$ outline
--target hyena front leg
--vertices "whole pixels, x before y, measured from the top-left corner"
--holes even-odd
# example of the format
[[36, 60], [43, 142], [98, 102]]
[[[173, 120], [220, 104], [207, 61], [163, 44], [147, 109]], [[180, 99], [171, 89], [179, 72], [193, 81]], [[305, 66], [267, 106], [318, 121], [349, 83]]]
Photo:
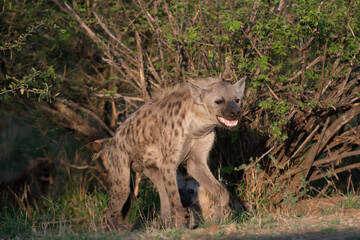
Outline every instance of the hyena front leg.
[[113, 150], [109, 156], [109, 172], [109, 178], [112, 184], [110, 194], [110, 200], [108, 209], [106, 217], [110, 227], [116, 230], [120, 228], [124, 228], [126, 226], [119, 223], [119, 219], [121, 215], [122, 210], [129, 196], [130, 192], [130, 165], [127, 157], [120, 153]]
[[164, 185], [165, 183], [165, 189], [169, 200], [171, 213], [172, 221], [175, 227], [184, 227], [185, 225], [185, 211], [181, 203], [180, 196], [178, 190], [176, 176], [176, 167], [172, 167], [166, 166], [168, 167], [164, 167], [161, 169], [161, 173], [163, 180]]
[[187, 170], [188, 174], [192, 176], [198, 183], [216, 197], [219, 203], [219, 208], [216, 212], [216, 217], [222, 219], [228, 215], [229, 209], [228, 210], [229, 202], [229, 194], [225, 188], [218, 182], [211, 172], [207, 164], [208, 156], [212, 146], [214, 137], [214, 133], [210, 133], [210, 134], [203, 138], [195, 140], [193, 147], [189, 154], [187, 162]]
[[171, 219], [170, 203], [169, 200], [163, 180], [162, 176], [160, 174], [160, 169], [146, 168], [144, 170], [143, 168], [143, 173], [154, 183], [159, 193], [161, 208], [160, 210], [161, 214], [161, 219], [166, 227], [168, 227]]

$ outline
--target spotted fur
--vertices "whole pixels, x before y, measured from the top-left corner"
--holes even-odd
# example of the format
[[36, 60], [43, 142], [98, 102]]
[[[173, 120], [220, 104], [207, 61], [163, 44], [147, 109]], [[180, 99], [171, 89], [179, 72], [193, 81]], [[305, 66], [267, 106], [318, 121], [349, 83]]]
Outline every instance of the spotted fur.
[[[108, 163], [109, 179], [112, 183], [107, 217], [109, 224], [115, 228], [121, 227], [120, 217], [121, 213], [130, 193], [130, 169], [144, 173], [156, 186], [160, 196], [161, 206], [161, 218], [166, 226], [172, 225], [178, 227], [184, 226], [185, 222], [184, 210], [180, 198], [176, 178], [176, 171], [181, 163], [184, 163], [189, 174], [211, 193], [219, 198], [219, 204], [220, 208], [227, 206], [229, 202], [229, 195], [225, 188], [214, 178], [207, 165], [208, 156], [213, 144], [215, 134], [213, 129], [217, 126], [222, 126], [228, 128], [235, 128], [240, 115], [240, 108], [241, 100], [244, 94], [245, 78], [232, 85], [215, 78], [208, 78], [196, 83], [190, 82], [186, 85], [176, 87], [172, 90], [168, 91], [158, 98], [145, 104], [125, 120], [117, 130], [110, 147]], [[221, 210], [217, 215], [221, 218]]]

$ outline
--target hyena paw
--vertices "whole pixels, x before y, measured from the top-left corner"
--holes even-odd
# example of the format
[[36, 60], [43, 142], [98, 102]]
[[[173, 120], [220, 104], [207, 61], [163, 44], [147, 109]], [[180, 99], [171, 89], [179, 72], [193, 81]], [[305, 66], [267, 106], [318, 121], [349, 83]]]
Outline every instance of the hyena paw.
[[174, 221], [173, 221], [174, 223], [174, 227], [179, 228], [184, 228], [186, 226], [186, 222], [185, 217], [174, 217]]
[[216, 220], [219, 221], [224, 221], [226, 220], [231, 216], [232, 212], [230, 208], [231, 207], [225, 206], [219, 206], [216, 211], [214, 215]]
[[110, 231], [114, 231], [129, 230], [129, 227], [123, 222], [119, 220], [119, 216], [113, 213], [108, 212], [106, 215], [107, 229]]

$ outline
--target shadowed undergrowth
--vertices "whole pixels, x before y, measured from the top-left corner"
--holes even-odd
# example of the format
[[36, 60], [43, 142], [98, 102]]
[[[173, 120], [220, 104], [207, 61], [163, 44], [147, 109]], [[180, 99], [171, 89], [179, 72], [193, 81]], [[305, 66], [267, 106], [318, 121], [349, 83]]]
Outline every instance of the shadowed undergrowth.
[[[0, 25], [0, 104], [1, 110], [21, 115], [29, 124], [8, 119], [1, 114], [0, 129], [1, 166], [0, 173], [0, 238], [99, 238], [138, 237], [137, 233], [120, 233], [104, 232], [104, 213], [107, 207], [109, 186], [106, 182], [106, 172], [101, 171], [101, 163], [91, 161], [91, 154], [99, 152], [101, 143], [108, 141], [121, 121], [142, 104], [150, 99], [152, 94], [194, 77], [219, 76], [232, 83], [246, 74], [248, 87], [243, 106], [243, 117], [238, 130], [228, 133], [219, 129], [209, 164], [214, 175], [237, 197], [250, 203], [256, 209], [251, 213], [239, 214], [225, 224], [233, 223], [237, 226], [270, 226], [278, 223], [285, 213], [290, 215], [302, 201], [309, 198], [326, 199], [330, 196], [347, 196], [346, 200], [336, 208], [332, 205], [325, 213], [350, 208], [359, 209], [358, 202], [349, 196], [358, 194], [360, 179], [360, 94], [360, 18], [358, 1], [251, 1], [247, 0], [231, 1], [74, 1], [70, 4], [56, 0], [21, 1], [3, 0]], [[159, 199], [152, 185], [143, 180], [139, 193], [133, 201], [127, 221], [129, 225], [155, 238], [162, 225], [157, 221]], [[166, 238], [177, 237], [187, 231], [171, 229], [159, 232]], [[204, 223], [200, 229], [211, 227], [211, 223]], [[219, 237], [226, 232], [219, 227]]]

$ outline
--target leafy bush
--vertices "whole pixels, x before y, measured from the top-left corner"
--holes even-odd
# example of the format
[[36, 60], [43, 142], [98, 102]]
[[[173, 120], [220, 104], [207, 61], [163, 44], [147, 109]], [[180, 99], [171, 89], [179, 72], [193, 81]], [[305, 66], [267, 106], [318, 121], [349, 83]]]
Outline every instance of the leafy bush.
[[248, 90], [244, 101], [242, 125], [239, 130], [232, 133], [219, 132], [219, 137], [212, 155], [212, 169], [233, 189], [256, 205], [275, 206], [285, 202], [294, 202], [307, 194], [322, 196], [338, 190], [345, 191], [358, 188], [359, 167], [360, 61], [359, 55], [360, 15], [354, 10], [360, 7], [358, 1], [250, 1], [246, 0], [209, 2], [187, 1], [75, 1], [71, 3], [56, 1], [11, 1], [5, 0], [0, 17], [1, 57], [0, 89], [1, 107], [9, 111], [15, 111], [28, 116], [41, 126], [50, 121], [67, 129], [94, 152], [98, 152], [101, 146], [97, 140], [113, 136], [119, 119], [123, 120], [142, 103], [150, 100], [153, 93], [191, 78], [213, 75], [232, 82], [246, 74]]

